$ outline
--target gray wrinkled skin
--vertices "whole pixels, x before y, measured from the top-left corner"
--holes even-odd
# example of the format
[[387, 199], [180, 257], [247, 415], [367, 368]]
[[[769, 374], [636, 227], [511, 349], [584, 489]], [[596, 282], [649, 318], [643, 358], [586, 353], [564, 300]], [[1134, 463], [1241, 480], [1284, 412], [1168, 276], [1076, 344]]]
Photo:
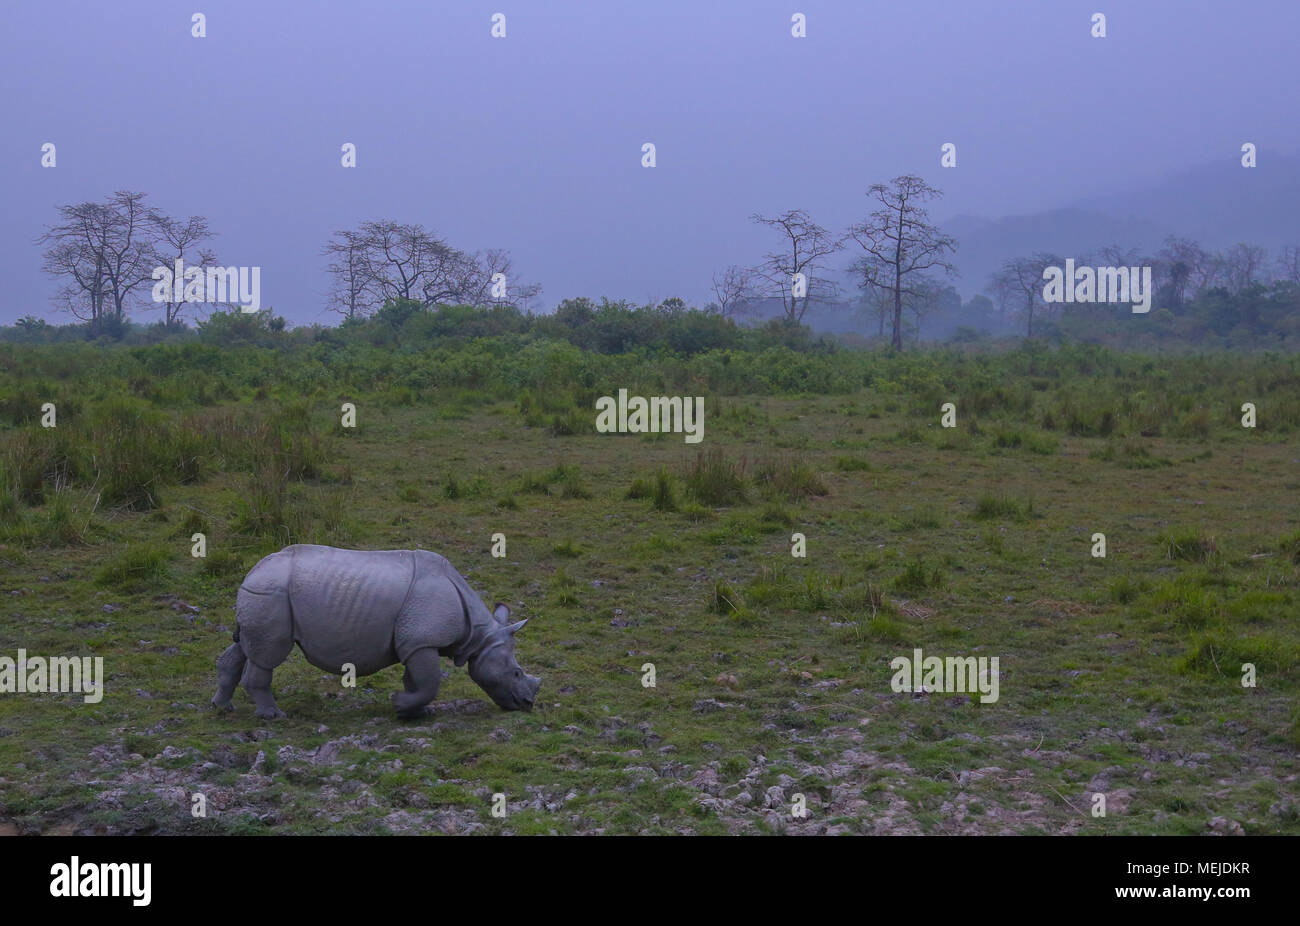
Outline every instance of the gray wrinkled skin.
[[441, 678], [440, 656], [450, 656], [458, 667], [468, 662], [470, 676], [503, 710], [531, 709], [542, 679], [525, 674], [515, 659], [515, 633], [528, 622], [509, 623], [509, 608], [499, 603], [492, 612], [444, 557], [428, 551], [355, 551], [300, 543], [263, 558], [247, 575], [237, 594], [235, 642], [218, 659], [218, 689], [211, 702], [219, 709], [232, 710], [231, 696], [239, 682], [256, 704], [257, 717], [283, 717], [270, 691], [271, 674], [297, 644], [312, 665], [339, 675], [349, 663], [361, 677], [400, 662], [404, 664], [403, 690], [391, 696], [400, 717], [418, 717], [436, 696]]

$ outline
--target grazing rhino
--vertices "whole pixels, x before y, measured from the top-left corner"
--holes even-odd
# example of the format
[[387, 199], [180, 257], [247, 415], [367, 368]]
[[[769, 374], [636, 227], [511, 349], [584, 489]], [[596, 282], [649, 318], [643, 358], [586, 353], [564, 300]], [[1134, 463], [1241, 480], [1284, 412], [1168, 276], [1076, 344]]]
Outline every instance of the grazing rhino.
[[514, 658], [514, 634], [528, 622], [508, 623], [509, 608], [499, 603], [492, 612], [443, 556], [424, 550], [358, 551], [297, 543], [264, 558], [247, 574], [237, 593], [235, 642], [217, 659], [219, 687], [211, 702], [219, 709], [233, 710], [231, 697], [239, 681], [255, 702], [258, 718], [283, 717], [269, 689], [273, 670], [285, 660], [296, 643], [312, 665], [339, 675], [349, 663], [361, 677], [400, 662], [405, 665], [404, 690], [390, 696], [400, 717], [418, 717], [436, 696], [441, 678], [440, 656], [450, 656], [457, 667], [468, 662], [470, 676], [503, 710], [531, 709], [542, 679], [525, 674]]

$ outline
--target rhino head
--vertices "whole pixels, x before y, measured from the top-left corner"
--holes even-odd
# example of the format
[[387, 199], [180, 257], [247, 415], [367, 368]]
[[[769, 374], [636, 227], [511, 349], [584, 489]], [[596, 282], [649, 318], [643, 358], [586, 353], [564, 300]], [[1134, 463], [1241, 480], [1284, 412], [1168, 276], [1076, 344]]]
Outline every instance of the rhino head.
[[498, 603], [493, 611], [494, 625], [488, 633], [484, 644], [469, 661], [468, 671], [472, 679], [504, 710], [531, 710], [542, 678], [526, 674], [516, 661], [514, 635], [527, 623], [527, 619], [514, 623], [509, 622], [509, 609], [503, 604]]

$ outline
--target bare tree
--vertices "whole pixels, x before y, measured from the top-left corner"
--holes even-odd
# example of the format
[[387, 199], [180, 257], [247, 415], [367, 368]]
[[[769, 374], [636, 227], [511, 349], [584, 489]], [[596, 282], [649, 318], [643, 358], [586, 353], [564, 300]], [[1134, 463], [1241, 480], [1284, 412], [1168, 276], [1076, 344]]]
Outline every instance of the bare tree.
[[365, 237], [361, 233], [352, 231], [336, 231], [334, 240], [328, 241], [321, 253], [329, 258], [328, 271], [332, 279], [331, 291], [328, 297], [328, 308], [341, 314], [347, 319], [357, 319], [365, 316], [377, 306], [378, 297], [372, 286], [373, 275], [369, 263], [369, 253]]
[[152, 234], [157, 225], [158, 213], [144, 204], [145, 194], [120, 191], [109, 198], [111, 222], [102, 229], [101, 248], [105, 256], [105, 274], [106, 290], [111, 300], [114, 314], [118, 320], [124, 319], [126, 305], [137, 287], [146, 286], [152, 281], [152, 273], [155, 266]]
[[138, 288], [150, 282], [156, 264], [154, 243], [159, 214], [144, 203], [145, 194], [119, 190], [102, 203], [87, 202], [59, 208], [61, 222], [49, 227], [37, 242], [47, 246], [42, 270], [52, 275], [66, 279], [57, 296], [74, 316], [89, 321], [97, 330], [109, 317], [119, 323], [125, 320], [126, 310]]
[[1283, 248], [1280, 253], [1277, 262], [1280, 278], [1300, 286], [1300, 246], [1292, 245]]
[[945, 301], [951, 298], [957, 298], [957, 307], [960, 308], [960, 298], [952, 288], [937, 278], [929, 276], [921, 276], [913, 282], [912, 287], [916, 292], [904, 302], [905, 311], [912, 316], [914, 330], [919, 341], [923, 324], [925, 319], [944, 310]]
[[[430, 306], [440, 303], [464, 304], [479, 307], [502, 304], [527, 305], [540, 294], [540, 286], [514, 280], [511, 259], [506, 251], [493, 249], [469, 255], [426, 231], [421, 224], [405, 225], [390, 221], [368, 221], [354, 231], [336, 231], [321, 253], [331, 260], [328, 266], [333, 282], [330, 295], [330, 308], [349, 318], [365, 317], [389, 301], [408, 300]], [[504, 295], [497, 295], [499, 282], [504, 287]]]
[[1024, 313], [1027, 323], [1027, 337], [1032, 338], [1035, 310], [1046, 309], [1047, 305], [1043, 299], [1044, 281], [1043, 273], [1046, 268], [1062, 264], [1062, 260], [1056, 255], [1044, 252], [1038, 252], [1030, 256], [1007, 259], [990, 280], [990, 287], [994, 292], [1005, 293], [1010, 297], [1017, 296], [1023, 299]]
[[[216, 257], [211, 251], [198, 247], [201, 243], [215, 237], [215, 233], [210, 232], [206, 218], [193, 215], [183, 222], [157, 213], [155, 219], [154, 258], [155, 263], [172, 267], [177, 259], [189, 267], [203, 269], [216, 264]], [[165, 312], [165, 325], [172, 326], [179, 322], [187, 304], [183, 299], [176, 302], [173, 292], [172, 299], [160, 302]], [[184, 288], [181, 281], [173, 280], [173, 288]]]
[[874, 184], [866, 194], [876, 199], [880, 206], [865, 221], [851, 227], [848, 234], [865, 251], [865, 257], [854, 263], [854, 269], [861, 274], [877, 272], [882, 265], [893, 296], [892, 344], [895, 349], [902, 349], [902, 316], [905, 297], [920, 295], [919, 280], [931, 272], [938, 271], [948, 275], [955, 274], [955, 269], [945, 256], [956, 249], [956, 241], [929, 223], [928, 211], [922, 204], [943, 194], [915, 175], [901, 175], [887, 184]]
[[387, 302], [409, 300], [427, 304], [449, 294], [451, 289], [447, 282], [460, 255], [442, 241], [431, 235], [420, 225], [404, 225], [391, 221], [366, 221], [355, 231], [336, 231], [334, 240], [327, 243], [323, 253], [331, 259], [329, 270], [334, 281], [330, 299], [331, 307], [350, 318], [367, 315]]
[[885, 261], [868, 254], [855, 260], [850, 269], [858, 278], [858, 286], [862, 293], [864, 303], [875, 311], [878, 323], [878, 336], [883, 338], [885, 333], [885, 321], [890, 315], [893, 304], [893, 278], [890, 265]]
[[383, 301], [410, 300], [422, 301], [427, 305], [451, 293], [446, 283], [449, 270], [456, 258], [452, 248], [425, 230], [421, 224], [403, 225], [391, 221], [362, 223], [361, 230], [370, 250], [368, 261], [373, 283]]
[[735, 265], [729, 265], [720, 277], [715, 271], [712, 280], [712, 287], [719, 313], [725, 317], [731, 317], [743, 313], [755, 296], [755, 283], [753, 271]]
[[[539, 284], [521, 282], [515, 276], [512, 259], [508, 252], [498, 249], [490, 249], [471, 255], [461, 253], [458, 272], [453, 277], [450, 296], [457, 303], [481, 308], [496, 305], [511, 305], [521, 307], [530, 306], [542, 290]], [[497, 295], [499, 281], [502, 295]]]
[[997, 308], [999, 319], [1005, 324], [1009, 317], [1008, 304], [1014, 295], [1011, 278], [999, 270], [990, 276], [984, 290], [992, 299]]
[[58, 291], [58, 300], [63, 302], [65, 310], [97, 327], [104, 320], [106, 303], [105, 256], [95, 245], [97, 236], [94, 230], [105, 222], [102, 213], [106, 210], [101, 204], [85, 203], [76, 206], [60, 207], [63, 224], [52, 226], [37, 242], [50, 245], [44, 255], [43, 271], [57, 277], [65, 277], [66, 281]]
[[1112, 244], [1104, 246], [1099, 249], [1096, 263], [1111, 267], [1123, 267], [1142, 266], [1145, 261], [1139, 249]]
[[809, 306], [815, 303], [830, 303], [838, 294], [838, 286], [824, 274], [826, 258], [842, 249], [842, 241], [812, 221], [808, 213], [802, 210], [790, 210], [775, 218], [754, 214], [752, 220], [767, 227], [780, 230], [786, 239], [784, 250], [767, 254], [750, 273], [756, 286], [756, 294], [781, 298], [786, 320], [796, 323], [801, 322]]
[[1223, 256], [1223, 281], [1232, 293], [1239, 293], [1260, 279], [1267, 262], [1267, 251], [1262, 247], [1239, 243], [1230, 248]]
[[1204, 253], [1195, 242], [1170, 236], [1165, 239], [1165, 246], [1156, 254], [1156, 261], [1160, 264], [1162, 277], [1167, 285], [1170, 302], [1174, 310], [1181, 310], [1185, 303], [1198, 263], [1204, 259]]
[[1168, 276], [1172, 296], [1180, 308], [1189, 296], [1195, 296], [1213, 284], [1218, 269], [1216, 258], [1191, 239], [1170, 236], [1165, 239], [1165, 247], [1156, 256], [1168, 265]]

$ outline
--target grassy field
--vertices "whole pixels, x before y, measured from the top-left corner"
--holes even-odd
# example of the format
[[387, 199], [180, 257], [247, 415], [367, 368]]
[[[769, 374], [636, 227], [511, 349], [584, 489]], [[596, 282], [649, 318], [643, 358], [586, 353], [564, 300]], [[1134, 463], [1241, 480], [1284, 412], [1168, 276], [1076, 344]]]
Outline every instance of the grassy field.
[[[125, 455], [91, 481], [68, 449], [60, 477], [23, 491], [21, 458], [44, 437], [32, 422], [0, 433], [15, 489], [0, 501], [0, 654], [102, 655], [107, 694], [95, 705], [76, 694], [0, 696], [0, 827], [9, 832], [210, 833], [1204, 833], [1299, 833], [1300, 453], [1293, 430], [1242, 429], [1231, 410], [1183, 409], [1160, 426], [1140, 428], [1127, 418], [1072, 428], [1025, 384], [1027, 405], [998, 410], [962, 391], [858, 389], [835, 395], [708, 395], [703, 444], [659, 436], [585, 434], [490, 390], [420, 394], [410, 405], [357, 398], [357, 428], [339, 428], [339, 399], [212, 395], [187, 421], [193, 447], [129, 404], [106, 401], [99, 423], [120, 442], [153, 439], [175, 459], [167, 478], [131, 478]], [[259, 556], [293, 541], [375, 549], [422, 547], [443, 553], [481, 594], [533, 619], [519, 637], [519, 663], [544, 679], [535, 712], [503, 713], [451, 662], [431, 718], [397, 721], [387, 699], [402, 677], [398, 666], [346, 688], [294, 654], [274, 676], [285, 720], [259, 721], [241, 690], [233, 715], [210, 711], [215, 658], [229, 644], [236, 585]], [[892, 691], [890, 660], [919, 648], [932, 655], [1000, 657], [1000, 699]], [[1257, 400], [1261, 418], [1299, 401], [1295, 384]], [[957, 427], [941, 428], [937, 398], [956, 403]], [[207, 557], [190, 556], [193, 533], [207, 535]], [[806, 535], [806, 558], [791, 556], [793, 533]], [[1094, 532], [1106, 534], [1106, 557], [1092, 556]], [[1256, 666], [1257, 685], [1242, 687], [1242, 664]], [[193, 794], [204, 794], [207, 817], [191, 816]], [[506, 536], [506, 556], [490, 555], [495, 533]], [[490, 813], [495, 793], [505, 794], [505, 818]], [[1106, 816], [1093, 816], [1095, 793], [1106, 794]], [[808, 816], [790, 813], [801, 794]]]

